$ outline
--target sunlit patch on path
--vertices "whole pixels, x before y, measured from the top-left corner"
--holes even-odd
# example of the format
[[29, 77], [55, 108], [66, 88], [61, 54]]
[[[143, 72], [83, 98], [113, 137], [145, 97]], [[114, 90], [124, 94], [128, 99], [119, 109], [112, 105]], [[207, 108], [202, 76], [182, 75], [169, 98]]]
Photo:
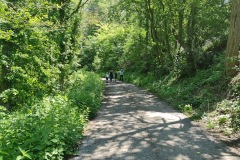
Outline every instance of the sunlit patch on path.
[[77, 160], [158, 160], [198, 160], [209, 159], [213, 160], [217, 159], [236, 160], [240, 159], [240, 156], [230, 150], [223, 144], [206, 135], [204, 131], [197, 125], [192, 122], [184, 115], [176, 111], [153, 95], [130, 84], [118, 82], [119, 83], [107, 83], [106, 86], [105, 96], [102, 103], [102, 107], [97, 118], [89, 123], [85, 133], [85, 137], [82, 142], [79, 153], [81, 155], [72, 159]]

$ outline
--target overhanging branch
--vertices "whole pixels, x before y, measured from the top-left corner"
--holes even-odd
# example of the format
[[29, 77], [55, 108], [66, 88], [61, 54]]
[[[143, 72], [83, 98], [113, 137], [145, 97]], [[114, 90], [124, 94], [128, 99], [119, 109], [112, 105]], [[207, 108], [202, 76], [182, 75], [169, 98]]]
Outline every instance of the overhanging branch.
[[85, 2], [82, 1], [84, 0], [80, 0], [76, 8], [66, 19], [67, 20], [70, 18], [79, 11], [79, 9], [83, 7], [89, 0], [85, 0]]

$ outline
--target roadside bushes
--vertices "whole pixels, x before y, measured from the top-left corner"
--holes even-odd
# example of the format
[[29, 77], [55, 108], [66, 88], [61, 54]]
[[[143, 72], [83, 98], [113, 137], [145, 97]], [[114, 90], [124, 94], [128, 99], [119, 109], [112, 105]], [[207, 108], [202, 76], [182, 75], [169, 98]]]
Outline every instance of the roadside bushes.
[[224, 71], [222, 65], [216, 64], [210, 67], [209, 69], [205, 70], [199, 70], [196, 74], [191, 77], [188, 77], [180, 79], [179, 76], [174, 73], [167, 75], [161, 77], [160, 75], [154, 75], [150, 72], [147, 76], [145, 75], [140, 75], [136, 73], [133, 73], [133, 76], [126, 76], [125, 80], [132, 82], [137, 85], [142, 86], [146, 88], [160, 97], [178, 108], [178, 109], [183, 110], [185, 105], [191, 105], [193, 109], [197, 110], [196, 109], [204, 111], [210, 109], [211, 111], [215, 107], [208, 107], [222, 99], [220, 93], [226, 91], [227, 81], [224, 77]]
[[217, 129], [223, 131], [225, 135], [229, 135], [233, 133], [234, 132], [240, 131], [240, 99], [237, 99], [233, 100], [224, 100], [220, 102], [217, 104], [217, 108], [215, 111], [208, 114], [203, 117], [203, 119], [209, 129]]
[[239, 132], [240, 130], [240, 85], [239, 80], [240, 76], [238, 75], [232, 79], [228, 87], [228, 91], [227, 98], [217, 103], [216, 108], [216, 110], [210, 113], [205, 115], [204, 118], [203, 118], [209, 129], [215, 129], [223, 131], [224, 135], [229, 135], [235, 132]]
[[4, 159], [50, 159], [48, 160], [57, 159], [63, 159], [65, 155], [71, 154], [76, 150], [77, 144], [81, 138], [84, 127], [88, 120], [90, 111], [96, 114], [97, 110], [100, 106], [101, 98], [103, 90], [103, 84], [100, 78], [93, 73], [83, 72], [74, 73], [78, 78], [69, 80], [68, 90], [63, 95], [49, 96], [45, 96], [41, 101], [37, 102], [30, 107], [28, 106], [18, 111], [9, 113], [4, 107], [0, 107], [0, 160]]
[[3, 155], [3, 159], [13, 159], [17, 157], [23, 160], [24, 156], [22, 152], [21, 154], [21, 150], [27, 152], [28, 155], [34, 159], [62, 159], [64, 155], [72, 151], [72, 146], [76, 145], [76, 141], [80, 139], [83, 128], [87, 120], [87, 111], [80, 113], [76, 107], [72, 106], [67, 98], [62, 96], [58, 96], [54, 97], [47, 97], [27, 110], [27, 114], [24, 110], [22, 111], [16, 112], [3, 116], [1, 121], [0, 142], [1, 151]]
[[70, 77], [70, 79], [74, 79], [75, 83], [73, 83], [67, 92], [67, 96], [71, 101], [73, 105], [78, 106], [79, 109], [83, 109], [84, 111], [87, 107], [89, 110], [89, 118], [91, 119], [95, 117], [99, 108], [101, 104], [102, 97], [104, 86], [101, 79], [98, 75], [95, 74], [90, 72], [80, 71], [81, 72], [77, 72]]
[[[215, 63], [207, 69], [203, 70], [198, 70], [195, 74], [188, 77], [182, 78], [173, 73], [168, 75], [163, 76], [159, 75], [154, 75], [151, 73], [144, 75], [137, 73], [129, 73], [125, 75], [125, 80], [147, 89], [155, 94], [189, 116], [192, 119], [203, 119], [203, 120], [209, 129], [215, 128], [221, 130], [226, 134], [230, 134], [240, 131], [240, 107], [239, 94], [240, 88], [237, 84], [230, 86], [230, 80], [225, 76], [224, 71], [224, 59], [221, 57], [216, 57]], [[239, 81], [238, 76], [234, 81]], [[230, 88], [230, 92], [228, 91]]]

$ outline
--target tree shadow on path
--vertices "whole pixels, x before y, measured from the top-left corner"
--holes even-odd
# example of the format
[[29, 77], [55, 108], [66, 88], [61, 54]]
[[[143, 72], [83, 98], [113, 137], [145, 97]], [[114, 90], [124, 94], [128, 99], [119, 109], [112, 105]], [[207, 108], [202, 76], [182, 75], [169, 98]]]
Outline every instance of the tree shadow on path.
[[85, 132], [85, 136], [81, 144], [79, 154], [80, 156], [73, 158], [73, 160], [125, 160], [189, 160], [218, 159], [234, 160], [240, 159], [240, 156], [229, 149], [222, 143], [209, 136], [197, 125], [192, 122], [184, 115], [176, 111], [153, 95], [130, 84], [123, 83], [117, 82], [119, 83], [107, 83], [106, 85], [105, 96], [102, 103], [102, 107], [97, 118], [89, 122]]

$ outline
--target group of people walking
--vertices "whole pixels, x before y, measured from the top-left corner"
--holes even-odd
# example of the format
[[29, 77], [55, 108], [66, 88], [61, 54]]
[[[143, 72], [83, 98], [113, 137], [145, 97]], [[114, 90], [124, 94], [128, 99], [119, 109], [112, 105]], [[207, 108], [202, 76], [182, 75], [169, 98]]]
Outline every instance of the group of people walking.
[[[110, 78], [110, 82], [116, 82], [117, 80], [117, 75], [118, 77], [117, 71], [113, 72], [113, 70], [110, 70], [110, 72], [107, 72], [106, 75], [106, 81], [107, 83]], [[122, 68], [120, 71], [120, 81], [123, 81], [123, 76], [124, 72]]]

